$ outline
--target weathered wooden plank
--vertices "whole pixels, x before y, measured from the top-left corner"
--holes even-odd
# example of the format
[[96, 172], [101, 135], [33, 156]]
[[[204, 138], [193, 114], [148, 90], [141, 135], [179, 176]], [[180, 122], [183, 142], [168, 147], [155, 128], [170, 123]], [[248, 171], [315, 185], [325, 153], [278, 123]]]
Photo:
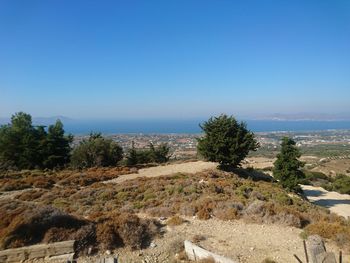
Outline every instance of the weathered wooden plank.
[[74, 246], [75, 240], [67, 241], [46, 244], [42, 244], [24, 247], [4, 250], [0, 251], [0, 263], [7, 262], [18, 262], [23, 260], [30, 259], [48, 257], [66, 254], [74, 253]]
[[185, 251], [190, 260], [198, 261], [199, 260], [209, 258], [213, 258], [216, 263], [238, 263], [228, 258], [215, 254], [204, 249], [198, 246], [187, 240], [186, 240], [184, 241]]

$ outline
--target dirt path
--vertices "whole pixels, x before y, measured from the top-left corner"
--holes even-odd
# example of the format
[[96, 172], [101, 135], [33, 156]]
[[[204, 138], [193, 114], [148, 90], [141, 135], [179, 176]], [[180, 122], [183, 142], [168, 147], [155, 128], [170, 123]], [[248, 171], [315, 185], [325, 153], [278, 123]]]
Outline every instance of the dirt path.
[[[276, 225], [270, 225], [250, 224], [246, 223], [241, 220], [229, 221], [223, 221], [215, 219], [205, 220], [200, 220], [190, 217], [186, 217], [187, 223], [173, 227], [168, 227], [162, 238], [158, 238], [154, 240], [154, 247], [150, 247], [141, 251], [131, 251], [127, 249], [118, 249], [114, 251], [114, 255], [119, 255], [120, 262], [137, 263], [147, 262], [148, 263], [169, 263], [174, 262], [174, 255], [181, 246], [184, 240], [192, 240], [194, 236], [200, 236], [204, 239], [198, 243], [200, 246], [210, 251], [232, 259], [241, 263], [260, 263], [267, 258], [279, 263], [295, 263], [296, 261], [293, 254], [297, 254], [300, 258], [304, 258], [303, 245], [302, 240], [300, 237], [301, 229]], [[338, 248], [331, 242], [326, 244], [328, 250], [338, 253]], [[344, 253], [343, 262], [349, 262], [349, 255]], [[78, 263], [86, 262], [96, 262], [95, 257], [91, 261], [87, 261], [79, 258]]]
[[350, 195], [337, 193], [338, 192], [331, 192], [327, 191], [321, 187], [316, 187], [308, 185], [302, 185], [302, 188], [309, 201], [313, 203], [330, 209], [330, 211], [346, 218], [350, 217]]
[[124, 181], [141, 177], [156, 177], [165, 175], [169, 175], [177, 173], [195, 173], [203, 171], [209, 169], [213, 169], [217, 167], [217, 164], [215, 163], [200, 161], [191, 162], [176, 164], [169, 164], [169, 165], [146, 168], [138, 170], [138, 173], [128, 174], [122, 175], [117, 178], [103, 182], [106, 183], [120, 183]]

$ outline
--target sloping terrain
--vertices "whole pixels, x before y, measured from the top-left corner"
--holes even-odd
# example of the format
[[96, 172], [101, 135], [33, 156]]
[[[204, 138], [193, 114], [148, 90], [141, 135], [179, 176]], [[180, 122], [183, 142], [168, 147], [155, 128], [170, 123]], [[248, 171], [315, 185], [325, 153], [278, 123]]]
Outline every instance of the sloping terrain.
[[[261, 172], [250, 169], [237, 169], [230, 172], [225, 172], [208, 168], [203, 161], [143, 169], [141, 173], [132, 173], [130, 169], [126, 170], [129, 174], [122, 174], [123, 169], [110, 170], [65, 171], [48, 175], [56, 182], [54, 184], [36, 183], [35, 178], [43, 179], [41, 173], [16, 176], [6, 175], [7, 186], [31, 182], [35, 186], [16, 193], [16, 195], [3, 195], [1, 206], [3, 216], [1, 220], [4, 241], [12, 247], [46, 241], [59, 241], [78, 236], [87, 244], [94, 246], [101, 252], [108, 248], [134, 259], [128, 262], [142, 262], [146, 257], [157, 258], [146, 262], [174, 262], [172, 257], [168, 252], [164, 254], [160, 248], [174, 247], [175, 238], [191, 239], [193, 235], [204, 235], [204, 239], [200, 241], [203, 246], [214, 252], [238, 259], [242, 262], [262, 262], [262, 255], [274, 258], [278, 262], [289, 262], [291, 253], [298, 253], [302, 247], [299, 234], [321, 234], [347, 251], [349, 247], [350, 231], [347, 221], [287, 192]], [[35, 240], [20, 235], [23, 226], [37, 222], [36, 218], [46, 218], [44, 214], [36, 215], [36, 209], [42, 207], [53, 211], [41, 233], [42, 238]], [[189, 222], [176, 227], [162, 227], [150, 219], [154, 218], [171, 217], [179, 214]], [[148, 246], [151, 238], [156, 242], [157, 248], [150, 247], [140, 252], [132, 252], [129, 248]], [[57, 225], [56, 215], [72, 218], [64, 225]], [[116, 183], [105, 183], [111, 178], [124, 178]], [[133, 216], [142, 214], [146, 222]], [[178, 166], [183, 173], [176, 173]], [[50, 206], [59, 210], [51, 210]], [[164, 171], [170, 175], [163, 175]], [[73, 226], [69, 222], [76, 222]], [[127, 221], [126, 215], [131, 221]]]
[[332, 212], [341, 216], [345, 218], [350, 218], [350, 195], [337, 193], [338, 192], [330, 192], [326, 190], [321, 187], [317, 187], [309, 185], [302, 185], [302, 188], [308, 200], [317, 205], [322, 206], [328, 208]]

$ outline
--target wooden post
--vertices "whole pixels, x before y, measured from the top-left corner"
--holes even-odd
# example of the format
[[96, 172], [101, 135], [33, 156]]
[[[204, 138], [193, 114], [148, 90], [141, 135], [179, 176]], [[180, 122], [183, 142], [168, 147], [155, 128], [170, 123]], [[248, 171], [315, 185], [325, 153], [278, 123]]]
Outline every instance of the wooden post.
[[297, 260], [299, 263], [303, 263], [299, 258], [298, 256], [294, 254], [294, 256]]
[[309, 263], [308, 253], [307, 250], [306, 242], [307, 241], [303, 240], [304, 251], [306, 259], [306, 263]]

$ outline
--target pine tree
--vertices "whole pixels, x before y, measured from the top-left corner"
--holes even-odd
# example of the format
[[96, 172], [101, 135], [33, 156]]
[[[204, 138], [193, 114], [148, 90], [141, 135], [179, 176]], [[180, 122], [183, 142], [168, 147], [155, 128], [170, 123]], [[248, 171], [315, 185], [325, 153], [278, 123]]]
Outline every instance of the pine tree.
[[71, 149], [70, 145], [73, 139], [72, 135], [65, 136], [62, 122], [58, 119], [55, 124], [48, 127], [48, 132], [46, 137], [45, 146], [45, 158], [43, 162], [44, 167], [51, 168], [57, 167], [61, 167], [68, 163], [70, 158], [70, 153]]
[[151, 161], [158, 163], [165, 163], [169, 160], [170, 156], [170, 148], [167, 143], [163, 143], [159, 145], [156, 147], [151, 143], [150, 142], [149, 149], [149, 153]]
[[235, 167], [237, 167], [244, 158], [248, 155], [249, 151], [255, 151], [259, 146], [258, 142], [257, 142], [253, 133], [247, 129], [245, 122], [237, 122], [233, 116], [221, 115], [218, 117], [213, 117], [200, 126], [204, 133], [204, 137], [198, 139], [198, 145], [197, 147], [198, 153], [208, 161], [218, 162], [222, 166], [229, 165]]
[[298, 159], [302, 155], [296, 145], [295, 141], [285, 136], [282, 140], [280, 153], [277, 155], [277, 159], [274, 163], [273, 175], [279, 182], [283, 187], [291, 191], [295, 191], [297, 192], [301, 190], [298, 184], [300, 180], [305, 177], [304, 173], [300, 169], [305, 164]]
[[41, 128], [36, 129], [32, 124], [32, 119], [30, 115], [22, 112], [19, 112], [12, 116], [10, 124], [1, 126], [0, 131], [0, 163], [8, 163], [20, 169], [30, 169], [42, 165], [41, 161], [42, 157], [39, 151], [41, 138], [46, 136], [45, 131]]
[[135, 147], [134, 141], [132, 141], [132, 146], [129, 150], [127, 156], [127, 165], [131, 165], [129, 166], [136, 165], [138, 162], [138, 155], [136, 150]]

